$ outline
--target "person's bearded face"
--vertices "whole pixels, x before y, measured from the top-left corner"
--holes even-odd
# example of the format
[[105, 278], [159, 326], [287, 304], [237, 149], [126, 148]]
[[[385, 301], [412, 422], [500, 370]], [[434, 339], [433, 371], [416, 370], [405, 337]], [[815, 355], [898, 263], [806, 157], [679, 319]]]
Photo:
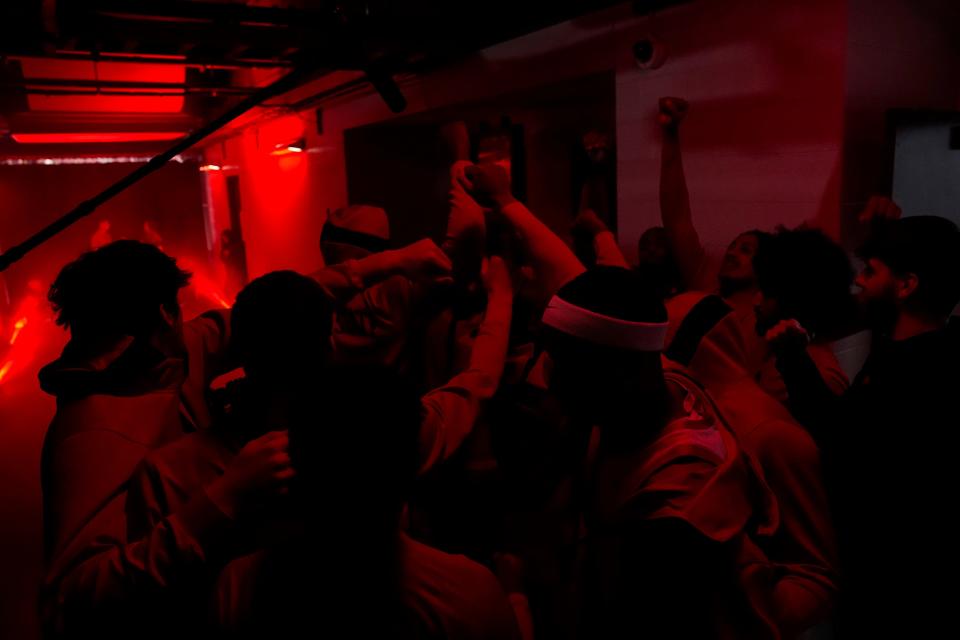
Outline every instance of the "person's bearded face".
[[860, 288], [856, 298], [863, 309], [872, 328], [884, 330], [891, 328], [898, 314], [898, 278], [886, 264], [875, 258], [869, 258], [857, 277], [855, 283]]

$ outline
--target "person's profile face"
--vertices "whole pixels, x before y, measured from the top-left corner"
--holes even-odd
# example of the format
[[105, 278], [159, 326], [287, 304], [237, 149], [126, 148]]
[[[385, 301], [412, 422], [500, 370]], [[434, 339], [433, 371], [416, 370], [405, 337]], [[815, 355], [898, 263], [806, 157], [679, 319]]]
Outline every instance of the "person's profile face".
[[877, 301], [896, 302], [897, 279], [890, 267], [880, 260], [875, 258], [869, 258], [857, 276], [855, 283], [859, 290], [857, 294], [858, 301], [862, 304], [867, 304]]
[[898, 304], [898, 289], [900, 289], [900, 279], [887, 264], [876, 258], [868, 258], [856, 278], [855, 284], [859, 289], [856, 295], [858, 301], [872, 325], [885, 324], [895, 315]]
[[753, 267], [753, 259], [758, 249], [759, 241], [756, 235], [751, 233], [746, 233], [739, 236], [729, 245], [722, 261], [719, 274], [721, 278], [742, 282], [751, 282], [755, 280], [755, 275]]

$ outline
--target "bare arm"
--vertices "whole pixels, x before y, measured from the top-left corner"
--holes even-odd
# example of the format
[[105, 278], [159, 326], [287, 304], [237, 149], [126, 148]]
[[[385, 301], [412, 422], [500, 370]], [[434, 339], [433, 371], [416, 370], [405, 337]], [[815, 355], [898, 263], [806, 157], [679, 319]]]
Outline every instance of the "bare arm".
[[574, 233], [581, 232], [592, 239], [592, 243], [596, 259], [596, 264], [600, 266], [615, 266], [625, 268], [631, 268], [622, 253], [614, 235], [596, 213], [588, 208], [584, 208], [578, 215], [574, 223]]
[[[460, 446], [473, 429], [482, 401], [491, 398], [496, 391], [505, 366], [512, 314], [513, 293], [504, 262], [495, 257], [490, 260], [485, 276], [488, 290], [488, 304], [471, 352], [470, 362], [466, 370], [453, 377], [447, 384], [426, 394], [422, 399], [423, 413], [420, 435], [421, 460], [419, 473], [424, 473], [450, 457]], [[499, 271], [493, 275], [489, 271]]]
[[466, 176], [471, 180], [475, 195], [493, 204], [524, 244], [527, 257], [546, 293], [552, 295], [562, 286], [586, 270], [569, 247], [524, 205], [514, 198], [510, 190], [509, 178], [504, 168], [495, 165], [472, 166]]
[[394, 275], [404, 275], [413, 280], [436, 279], [448, 276], [451, 269], [450, 259], [431, 239], [424, 239], [400, 249], [391, 250], [375, 253], [358, 260], [349, 260], [343, 263], [322, 269], [310, 276], [320, 284], [335, 302], [342, 304], [361, 291]]
[[705, 257], [705, 251], [693, 223], [682, 157], [679, 130], [679, 125], [687, 109], [686, 101], [675, 98], [663, 98], [660, 102], [659, 120], [663, 133], [661, 156], [660, 195], [661, 218], [687, 288], [696, 288]]

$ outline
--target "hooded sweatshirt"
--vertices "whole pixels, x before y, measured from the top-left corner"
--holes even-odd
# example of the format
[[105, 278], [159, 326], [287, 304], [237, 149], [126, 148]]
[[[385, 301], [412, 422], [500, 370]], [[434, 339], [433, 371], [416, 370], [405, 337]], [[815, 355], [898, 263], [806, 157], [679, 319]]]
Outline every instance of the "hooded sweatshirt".
[[825, 620], [837, 597], [836, 542], [822, 477], [819, 451], [813, 440], [780, 403], [761, 388], [749, 373], [746, 348], [737, 316], [720, 297], [689, 293], [667, 303], [670, 327], [664, 361], [668, 370], [684, 366], [687, 373], [704, 386], [721, 419], [734, 433], [742, 449], [758, 463], [777, 501], [780, 523], [773, 535], [757, 542], [770, 563], [764, 579], [769, 587], [770, 607], [784, 637], [792, 637]]
[[165, 521], [143, 539], [127, 545], [124, 501], [129, 478], [146, 453], [189, 432], [206, 428], [211, 420], [203, 398], [208, 383], [227, 368], [226, 349], [229, 321], [226, 312], [207, 313], [183, 325], [185, 353], [167, 354], [147, 343], [127, 337], [97, 357], [82, 357], [76, 343], [67, 344], [61, 357], [40, 371], [41, 388], [57, 397], [57, 412], [45, 437], [41, 461], [41, 479], [43, 492], [46, 574], [41, 593], [41, 606], [48, 635], [75, 635], [87, 632], [120, 633], [130, 599], [148, 591], [151, 586], [186, 577], [173, 572], [198, 567], [230, 521], [203, 493], [194, 497], [187, 509]]

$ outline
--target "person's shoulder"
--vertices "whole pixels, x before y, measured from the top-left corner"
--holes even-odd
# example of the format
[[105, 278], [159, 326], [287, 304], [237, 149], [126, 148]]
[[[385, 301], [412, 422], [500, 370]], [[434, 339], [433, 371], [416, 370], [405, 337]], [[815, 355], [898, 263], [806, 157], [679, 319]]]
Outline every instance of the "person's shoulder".
[[448, 553], [404, 536], [403, 541], [405, 564], [414, 578], [425, 581], [434, 580], [448, 581], [452, 583], [470, 584], [479, 589], [489, 589], [496, 584], [494, 591], [499, 590], [499, 585], [489, 569], [463, 555]]
[[818, 456], [817, 445], [805, 428], [799, 424], [782, 404], [751, 380], [745, 379], [728, 386], [716, 399], [720, 408], [720, 415], [736, 436], [741, 447], [761, 462], [770, 456], [812, 460]]
[[807, 346], [808, 354], [820, 373], [824, 381], [836, 395], [841, 395], [849, 386], [849, 381], [835, 353], [829, 344], [818, 343], [814, 342]]
[[765, 469], [772, 464], [784, 464], [794, 467], [803, 467], [818, 466], [820, 458], [819, 448], [812, 437], [800, 424], [791, 419], [780, 417], [773, 417], [758, 425], [743, 441], [744, 447]]
[[434, 630], [439, 636], [453, 638], [513, 638], [518, 636], [516, 622], [506, 594], [493, 573], [482, 565], [464, 556], [446, 553], [403, 536], [404, 593], [409, 605], [421, 619], [440, 628]]
[[137, 395], [116, 395], [97, 393], [71, 399], [60, 403], [46, 435], [47, 447], [59, 446], [68, 442], [90, 441], [117, 442], [152, 449], [172, 440], [182, 433], [177, 415], [178, 402], [175, 389], [160, 389]]
[[751, 479], [748, 460], [734, 436], [706, 403], [700, 402], [692, 392], [685, 403], [685, 415], [676, 418], [668, 423], [658, 439], [652, 443], [635, 462], [624, 487], [622, 517], [631, 521], [682, 520], [706, 537], [718, 541], [729, 540], [741, 531], [755, 509], [748, 496]]
[[203, 431], [190, 433], [151, 451], [145, 456], [142, 465], [158, 475], [179, 477], [187, 472], [194, 473], [202, 466], [210, 466], [215, 465], [227, 455], [227, 448], [220, 433], [215, 428]]
[[693, 290], [680, 293], [668, 299], [664, 303], [671, 321], [684, 318], [690, 310], [705, 298], [712, 295], [711, 293], [699, 290]]

